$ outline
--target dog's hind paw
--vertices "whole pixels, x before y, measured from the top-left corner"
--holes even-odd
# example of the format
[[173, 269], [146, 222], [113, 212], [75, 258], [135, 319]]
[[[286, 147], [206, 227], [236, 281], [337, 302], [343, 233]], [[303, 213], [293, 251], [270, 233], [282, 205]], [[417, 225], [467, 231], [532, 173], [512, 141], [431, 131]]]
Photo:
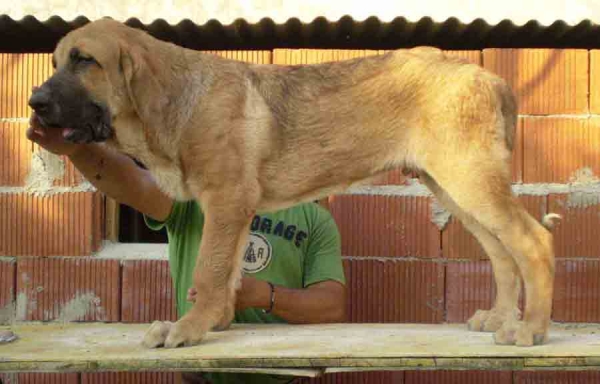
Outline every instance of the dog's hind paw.
[[160, 321], [154, 321], [144, 336], [142, 343], [143, 346], [147, 348], [157, 348], [163, 346], [170, 331], [174, 323], [167, 321], [164, 322]]
[[467, 326], [470, 331], [483, 332], [494, 332], [500, 329], [505, 322], [513, 322], [520, 319], [521, 314], [518, 308], [515, 308], [511, 311], [501, 312], [495, 309], [489, 310], [477, 310], [475, 314], [467, 321]]
[[545, 331], [534, 332], [525, 322], [519, 321], [512, 322], [506, 322], [494, 335], [495, 344], [504, 345], [530, 346], [546, 344], [548, 338], [548, 334], [547, 330]]

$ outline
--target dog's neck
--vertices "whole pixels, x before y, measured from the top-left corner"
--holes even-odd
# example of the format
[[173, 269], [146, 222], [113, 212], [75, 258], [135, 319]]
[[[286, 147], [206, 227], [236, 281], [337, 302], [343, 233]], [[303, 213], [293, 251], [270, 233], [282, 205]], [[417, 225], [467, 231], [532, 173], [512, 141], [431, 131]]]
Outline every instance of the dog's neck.
[[202, 54], [178, 47], [172, 45], [171, 52], [168, 52], [169, 58], [165, 63], [165, 68], [172, 73], [168, 77], [168, 84], [164, 85], [168, 103], [165, 110], [166, 124], [168, 124], [178, 131], [182, 131], [189, 123], [193, 113], [197, 109], [197, 105], [201, 102], [202, 96], [206, 90], [206, 84], [208, 79], [206, 67], [203, 65], [204, 57]]
[[160, 107], [153, 116], [144, 116], [138, 115], [140, 124], [144, 126], [140, 131], [146, 133], [144, 138], [149, 150], [164, 160], [176, 161], [178, 157], [177, 149], [182, 134], [190, 123], [193, 111], [197, 110], [197, 105], [201, 100], [206, 88], [204, 83], [207, 79], [203, 75], [204, 67], [202, 63], [203, 55], [197, 52], [179, 47], [165, 42], [158, 44], [153, 44], [151, 54], [156, 68], [161, 68], [152, 72], [158, 85], [160, 98]]

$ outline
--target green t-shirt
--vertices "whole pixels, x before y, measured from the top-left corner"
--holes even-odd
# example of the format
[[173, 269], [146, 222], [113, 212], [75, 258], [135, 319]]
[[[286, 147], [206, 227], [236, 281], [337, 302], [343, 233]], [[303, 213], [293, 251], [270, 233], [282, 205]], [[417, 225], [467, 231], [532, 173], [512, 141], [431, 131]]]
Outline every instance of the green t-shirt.
[[[315, 203], [304, 203], [276, 212], [255, 215], [249, 229], [250, 235], [246, 246], [242, 265], [244, 273], [261, 280], [269, 281], [274, 284], [296, 289], [303, 288], [315, 283], [333, 279], [345, 285], [345, 279], [341, 256], [340, 236], [335, 222], [327, 210]], [[145, 216], [146, 225], [153, 230], [159, 230], [166, 226], [169, 243], [169, 261], [172, 278], [175, 287], [177, 311], [179, 316], [184, 315], [193, 304], [186, 301], [187, 291], [193, 284], [193, 272], [203, 231], [204, 216], [197, 201], [174, 202], [171, 213], [163, 223]], [[292, 377], [279, 377], [254, 374], [221, 374], [213, 373], [204, 375], [213, 383], [288, 383]], [[234, 319], [235, 323], [281, 323], [286, 321], [272, 314], [265, 314], [259, 309], [249, 308], [242, 312], [237, 312]]]

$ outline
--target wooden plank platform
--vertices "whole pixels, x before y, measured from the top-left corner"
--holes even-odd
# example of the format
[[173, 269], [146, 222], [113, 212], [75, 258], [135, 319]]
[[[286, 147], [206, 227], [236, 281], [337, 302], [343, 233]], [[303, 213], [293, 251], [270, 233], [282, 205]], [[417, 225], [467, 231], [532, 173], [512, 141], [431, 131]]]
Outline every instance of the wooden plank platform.
[[468, 332], [463, 324], [443, 325], [409, 324], [342, 324], [320, 325], [234, 325], [226, 332], [210, 332], [201, 345], [175, 349], [145, 349], [139, 343], [149, 324], [94, 323], [40, 324], [29, 323], [0, 328], [4, 330], [11, 329], [20, 337], [17, 341], [0, 346], [0, 372], [28, 372], [157, 371], [177, 371], [194, 370], [272, 372], [306, 376], [316, 376], [325, 372], [369, 370], [438, 369], [507, 369], [511, 370], [560, 369], [600, 369], [600, 324], [553, 325], [550, 342], [545, 345], [526, 348], [494, 345], [491, 333]]

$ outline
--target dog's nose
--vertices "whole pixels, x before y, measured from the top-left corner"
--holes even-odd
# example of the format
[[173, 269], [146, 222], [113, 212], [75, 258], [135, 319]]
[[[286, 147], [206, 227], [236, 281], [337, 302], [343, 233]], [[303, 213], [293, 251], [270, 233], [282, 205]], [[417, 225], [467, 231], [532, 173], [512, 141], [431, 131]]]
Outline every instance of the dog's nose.
[[42, 114], [47, 111], [50, 103], [50, 95], [48, 91], [43, 88], [37, 88], [33, 93], [29, 100], [28, 104], [37, 114]]

